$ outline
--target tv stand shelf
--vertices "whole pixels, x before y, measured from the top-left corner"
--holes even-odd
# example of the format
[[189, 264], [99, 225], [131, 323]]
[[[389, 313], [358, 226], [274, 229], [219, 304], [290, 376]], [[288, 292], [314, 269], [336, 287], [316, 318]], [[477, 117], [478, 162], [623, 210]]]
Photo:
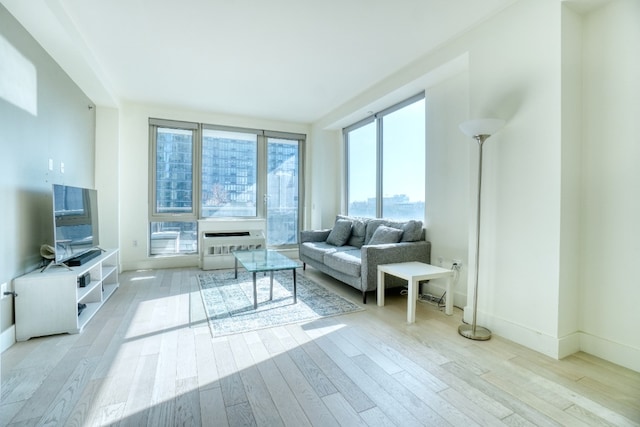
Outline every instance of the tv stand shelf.
[[[16, 340], [24, 341], [33, 337], [63, 333], [79, 334], [118, 287], [118, 249], [111, 249], [77, 267], [53, 266], [45, 271], [37, 270], [14, 279], [14, 287], [17, 294], [15, 301], [15, 322]], [[84, 287], [79, 286], [81, 276], [89, 280]], [[78, 306], [81, 303], [87, 305], [78, 316]]]

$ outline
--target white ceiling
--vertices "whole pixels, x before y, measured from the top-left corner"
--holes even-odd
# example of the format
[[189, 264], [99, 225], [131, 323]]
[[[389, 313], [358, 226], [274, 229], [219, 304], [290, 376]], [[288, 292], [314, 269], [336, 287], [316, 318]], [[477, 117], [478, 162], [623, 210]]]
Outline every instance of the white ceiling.
[[185, 109], [305, 123], [315, 122], [331, 111], [405, 66], [425, 55], [438, 46], [498, 12], [516, 0], [181, 0], [0, 0], [97, 105], [114, 106], [125, 100]]

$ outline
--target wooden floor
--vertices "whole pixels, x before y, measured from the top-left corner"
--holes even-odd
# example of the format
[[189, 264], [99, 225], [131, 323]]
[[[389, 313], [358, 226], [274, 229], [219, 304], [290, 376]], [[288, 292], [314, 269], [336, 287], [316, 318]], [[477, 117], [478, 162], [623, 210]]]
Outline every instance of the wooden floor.
[[[95, 426], [112, 425], [135, 426], [252, 426], [329, 426], [498, 425], [623, 426], [640, 425], [640, 374], [580, 352], [559, 362], [495, 336], [488, 342], [474, 342], [458, 336], [460, 309], [450, 318], [430, 304], [418, 303], [416, 324], [406, 325], [406, 296], [388, 295], [386, 307], [377, 307], [372, 293], [364, 311], [311, 322], [212, 339], [203, 314], [195, 280], [196, 268], [122, 273], [121, 286], [81, 334], [43, 337], [16, 344], [2, 354], [2, 399], [0, 403], [0, 426]], [[306, 274], [359, 304], [362, 296], [354, 290], [310, 269]]]

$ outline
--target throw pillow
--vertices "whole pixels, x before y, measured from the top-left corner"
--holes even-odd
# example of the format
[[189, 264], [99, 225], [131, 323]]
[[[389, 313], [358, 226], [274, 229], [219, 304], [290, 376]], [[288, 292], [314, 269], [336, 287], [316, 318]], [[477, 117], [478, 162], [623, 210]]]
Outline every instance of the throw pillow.
[[387, 244], [392, 243], [398, 243], [402, 236], [403, 231], [401, 230], [383, 225], [379, 225], [376, 229], [371, 239], [368, 244], [371, 245]]
[[362, 247], [364, 243], [366, 230], [366, 226], [365, 222], [359, 219], [354, 219], [353, 223], [351, 236], [349, 239], [348, 244], [355, 247], [360, 248]]
[[352, 225], [351, 221], [340, 219], [342, 220], [337, 220], [329, 235], [326, 240], [326, 244], [327, 243], [334, 246], [343, 246], [348, 240], [351, 234]]
[[336, 215], [336, 221], [342, 219], [347, 220], [352, 222], [351, 236], [349, 238], [346, 245], [357, 247], [355, 248], [360, 248], [363, 246], [365, 239], [366, 227], [366, 223], [364, 219], [357, 217], [351, 217], [343, 215]]
[[394, 228], [401, 229], [403, 233], [401, 240], [401, 242], [411, 242], [418, 241], [422, 240], [422, 234], [423, 230], [421, 221], [413, 220], [399, 222], [397, 221], [389, 221], [386, 225]]
[[421, 240], [422, 236], [422, 221], [410, 220], [404, 224], [403, 228], [403, 233], [401, 241], [406, 242], [412, 242]]
[[364, 243], [366, 245], [370, 244], [371, 239], [373, 235], [379, 226], [383, 225], [388, 226], [388, 220], [375, 218], [377, 219], [371, 219], [367, 221], [366, 227], [366, 231]]

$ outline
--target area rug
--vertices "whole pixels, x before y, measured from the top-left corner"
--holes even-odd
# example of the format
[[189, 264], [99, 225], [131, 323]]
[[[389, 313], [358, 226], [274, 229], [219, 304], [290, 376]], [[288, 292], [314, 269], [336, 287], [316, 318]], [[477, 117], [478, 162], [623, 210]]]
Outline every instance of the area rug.
[[215, 337], [301, 322], [359, 311], [364, 309], [340, 296], [306, 277], [297, 274], [297, 303], [293, 304], [293, 282], [292, 271], [274, 272], [273, 300], [269, 301], [269, 274], [258, 273], [257, 287], [258, 303], [257, 310], [253, 306], [253, 289], [252, 274], [245, 271], [239, 271], [235, 280], [233, 271], [202, 273], [197, 276], [201, 294], [212, 335]]

